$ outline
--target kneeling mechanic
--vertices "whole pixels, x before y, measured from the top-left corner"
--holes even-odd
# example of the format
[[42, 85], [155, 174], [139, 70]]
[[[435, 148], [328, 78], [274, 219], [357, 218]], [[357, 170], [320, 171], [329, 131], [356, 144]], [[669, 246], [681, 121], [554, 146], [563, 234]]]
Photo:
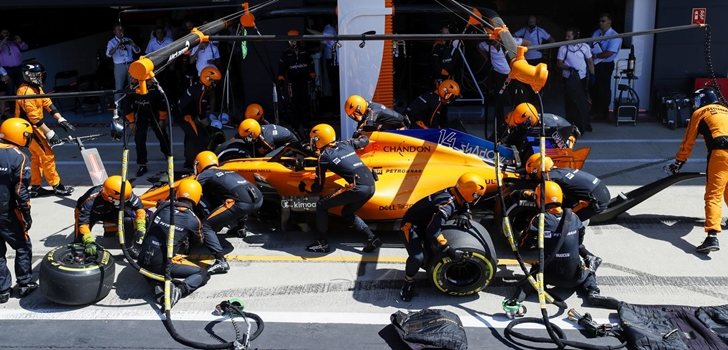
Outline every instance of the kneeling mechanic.
[[441, 233], [442, 227], [448, 220], [455, 219], [456, 225], [463, 229], [470, 229], [470, 217], [469, 206], [477, 201], [486, 191], [486, 182], [482, 176], [472, 173], [464, 173], [458, 180], [455, 186], [441, 190], [421, 199], [408, 209], [402, 220], [401, 230], [408, 255], [405, 271], [405, 279], [399, 297], [404, 301], [410, 301], [415, 294], [414, 287], [414, 278], [419, 269], [425, 265], [426, 258], [425, 254], [437, 249], [454, 261], [462, 261], [466, 256], [466, 252], [451, 247], [445, 237]]
[[218, 168], [218, 158], [213, 152], [205, 151], [198, 154], [195, 160], [195, 171], [197, 175], [197, 180], [202, 185], [206, 203], [216, 207], [203, 222], [203, 234], [210, 239], [214, 238], [214, 242], [208, 242], [208, 247], [214, 254], [216, 259], [214, 263], [208, 270], [209, 274], [224, 273], [229, 270], [229, 266], [223, 254], [223, 250], [216, 235], [222, 228], [227, 227], [241, 237], [245, 237], [246, 231], [245, 223], [249, 214], [253, 213], [262, 207], [263, 195], [257, 187], [235, 172]]
[[[141, 246], [138, 262], [141, 267], [158, 274], [163, 274], [167, 252], [167, 241], [170, 225], [170, 206], [174, 205], [174, 222], [175, 226], [173, 249], [173, 257], [169, 269], [172, 278], [182, 278], [183, 280], [174, 280], [171, 296], [171, 300], [173, 305], [181, 298], [186, 296], [203, 286], [209, 281], [210, 277], [207, 271], [199, 266], [189, 261], [181, 254], [184, 247], [188, 247], [191, 240], [207, 246], [211, 250], [215, 249], [215, 241], [206, 239], [202, 232], [202, 225], [199, 219], [195, 214], [193, 209], [199, 202], [202, 192], [202, 188], [198, 181], [191, 178], [185, 178], [178, 184], [175, 202], [166, 201], [159, 204], [156, 211], [150, 218], [150, 225], [149, 230]], [[155, 286], [155, 295], [159, 304], [162, 304], [163, 292], [162, 287], [158, 282]]]
[[[613, 298], [602, 296], [596, 280], [595, 268], [591, 269], [585, 265], [580, 256], [580, 249], [583, 245], [585, 227], [579, 217], [568, 208], [563, 210], [561, 206], [563, 194], [558, 184], [552, 181], [545, 181], [545, 192], [540, 184], [536, 191], [536, 202], [540, 203], [543, 191], [546, 210], [544, 221], [544, 283], [561, 288], [577, 288], [586, 294], [585, 302], [591, 306], [617, 310], [619, 301]], [[527, 293], [523, 288], [530, 288], [530, 284], [524, 281], [512, 298], [510, 303], [521, 303], [526, 297]], [[527, 236], [538, 235], [538, 215], [531, 222], [530, 226], [523, 235], [528, 240]], [[533, 276], [539, 271], [538, 265], [534, 265], [530, 272]]]

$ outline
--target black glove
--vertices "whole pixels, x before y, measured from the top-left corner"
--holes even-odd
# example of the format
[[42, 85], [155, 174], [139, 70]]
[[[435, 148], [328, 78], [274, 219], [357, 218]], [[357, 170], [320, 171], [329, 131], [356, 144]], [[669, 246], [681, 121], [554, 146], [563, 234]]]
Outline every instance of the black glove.
[[310, 193], [311, 192], [306, 189], [306, 183], [304, 181], [300, 181], [298, 187], [298, 188], [300, 192]]
[[462, 230], [466, 230], [466, 231], [472, 228], [471, 217], [470, 213], [465, 212], [467, 213], [462, 213], [455, 216], [453, 218], [455, 225]]
[[317, 193], [321, 192], [322, 188], [322, 187], [317, 181], [313, 183], [312, 182], [311, 189], [310, 193]]
[[29, 232], [30, 229], [32, 225], [32, 218], [29, 211], [25, 213], [23, 213], [23, 219], [25, 223], [25, 228], [24, 228], [26, 233]]
[[58, 145], [63, 143], [63, 142], [60, 137], [56, 134], [54, 134], [48, 141], [49, 145], [52, 146]]
[[66, 132], [75, 131], [76, 128], [69, 122], [67, 121], [63, 121], [59, 123], [64, 129]]
[[131, 258], [137, 260], [141, 252], [141, 245], [137, 243], [134, 243], [133, 246], [128, 249], [129, 254]]
[[465, 256], [465, 252], [461, 250], [457, 249], [452, 249], [449, 245], [444, 248], [442, 252], [452, 260], [456, 262], [458, 262], [464, 260]]
[[667, 167], [667, 171], [668, 171], [673, 174], [675, 174], [679, 173], [680, 169], [681, 169], [685, 162], [686, 161], [683, 161], [675, 160], [673, 164], [671, 164]]

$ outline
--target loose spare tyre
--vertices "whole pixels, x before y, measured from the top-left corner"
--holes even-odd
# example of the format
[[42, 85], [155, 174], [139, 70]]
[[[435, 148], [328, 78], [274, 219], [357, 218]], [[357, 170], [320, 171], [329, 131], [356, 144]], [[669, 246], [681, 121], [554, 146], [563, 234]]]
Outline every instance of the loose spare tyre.
[[56, 303], [66, 305], [85, 305], [94, 303], [106, 297], [113, 286], [115, 274], [115, 265], [114, 260], [110, 253], [99, 246], [95, 256], [85, 256], [83, 244], [71, 244], [52, 249], [43, 259], [40, 266], [39, 284], [42, 294], [49, 300]]
[[467, 231], [461, 230], [450, 222], [446, 223], [441, 232], [447, 240], [451, 248], [461, 250], [467, 253], [467, 258], [457, 263], [438, 251], [434, 252], [428, 272], [429, 277], [437, 289], [446, 294], [456, 296], [463, 296], [478, 293], [490, 283], [496, 271], [497, 259], [493, 243], [488, 231], [481, 225], [471, 220], [472, 228]]

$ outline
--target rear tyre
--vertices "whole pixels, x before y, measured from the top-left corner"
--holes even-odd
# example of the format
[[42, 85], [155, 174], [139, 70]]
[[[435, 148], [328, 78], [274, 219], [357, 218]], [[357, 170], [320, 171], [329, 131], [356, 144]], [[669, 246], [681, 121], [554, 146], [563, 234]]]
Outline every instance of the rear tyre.
[[463, 231], [448, 222], [441, 233], [445, 236], [451, 249], [461, 250], [468, 253], [468, 257], [463, 262], [454, 262], [449, 257], [437, 252], [428, 271], [428, 275], [437, 289], [446, 294], [456, 296], [463, 296], [478, 293], [490, 283], [496, 271], [497, 259], [494, 247], [488, 231], [481, 225], [475, 221], [471, 221], [473, 227], [468, 231]]
[[66, 305], [85, 305], [94, 303], [103, 299], [108, 295], [113, 285], [115, 276], [115, 261], [109, 252], [99, 247], [96, 257], [85, 257], [82, 244], [73, 244], [65, 246], [58, 247], [50, 251], [43, 259], [40, 266], [40, 289], [43, 295], [49, 300], [56, 303]]

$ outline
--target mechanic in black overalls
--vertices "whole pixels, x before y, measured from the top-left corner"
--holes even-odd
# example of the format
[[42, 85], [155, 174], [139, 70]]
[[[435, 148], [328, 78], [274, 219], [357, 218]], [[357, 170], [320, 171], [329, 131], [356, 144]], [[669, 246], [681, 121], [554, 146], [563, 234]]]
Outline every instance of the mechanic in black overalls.
[[460, 94], [460, 87], [454, 80], [444, 80], [435, 91], [431, 91], [421, 95], [410, 103], [405, 111], [405, 115], [413, 122], [413, 126], [421, 129], [434, 128], [445, 128], [448, 121], [447, 118], [447, 105], [454, 101]]
[[29, 294], [39, 286], [32, 279], [32, 246], [30, 237], [28, 233], [32, 223], [29, 191], [30, 173], [30, 161], [19, 148], [29, 147], [33, 130], [29, 121], [18, 118], [9, 118], [3, 122], [0, 128], [0, 136], [2, 140], [0, 144], [0, 304], [8, 302], [11, 294], [12, 279], [7, 264], [6, 254], [8, 245], [15, 250], [15, 272], [21, 298]]
[[[263, 201], [263, 196], [258, 188], [234, 171], [218, 169], [218, 157], [210, 151], [203, 151], [195, 158], [195, 169], [198, 181], [202, 185], [206, 203], [217, 206], [204, 221], [202, 230], [205, 237], [213, 237], [224, 227], [229, 227], [231, 232], [235, 232], [238, 236], [245, 237], [246, 232], [245, 225], [248, 215], [261, 208]], [[216, 261], [208, 270], [209, 274], [222, 273], [229, 271], [229, 265], [226, 261], [219, 241], [215, 242], [209, 242], [208, 246], [215, 255]]]
[[450, 247], [446, 238], [441, 233], [442, 225], [449, 220], [455, 219], [457, 225], [464, 229], [470, 229], [470, 218], [469, 205], [477, 201], [486, 192], [486, 183], [482, 176], [472, 173], [464, 173], [458, 180], [455, 186], [441, 190], [421, 199], [408, 209], [403, 218], [401, 229], [408, 254], [405, 270], [405, 279], [399, 297], [404, 301], [410, 301], [415, 294], [414, 287], [414, 278], [419, 269], [425, 265], [425, 249], [432, 251], [437, 249], [454, 261], [461, 261], [464, 257], [465, 252]]
[[[189, 247], [192, 241], [209, 246], [211, 242], [203, 237], [201, 220], [194, 214], [194, 208], [198, 203], [201, 197], [202, 191], [201, 184], [192, 178], [182, 179], [176, 189], [176, 201], [172, 202], [168, 201], [160, 202], [155, 212], [150, 218], [151, 223], [147, 234], [142, 243], [138, 262], [141, 267], [158, 274], [164, 274], [165, 262], [167, 255], [167, 241], [170, 225], [170, 206], [174, 204], [174, 215], [175, 233], [173, 247], [173, 255], [169, 270], [172, 278], [183, 278], [182, 282], [176, 279], [172, 287], [171, 297], [173, 306], [182, 297], [186, 296], [203, 286], [209, 281], [210, 277], [206, 270], [187, 260], [184, 255]], [[158, 281], [155, 285], [155, 296], [159, 304], [162, 304], [163, 290]]]
[[[521, 159], [527, 158], [534, 154], [534, 150], [528, 140], [529, 135], [535, 136], [541, 134], [541, 127], [539, 123], [539, 116], [535, 106], [529, 103], [521, 103], [510, 113], [506, 117], [506, 124], [508, 128], [501, 138], [501, 143], [507, 146], [515, 146], [519, 152]], [[579, 129], [560, 116], [544, 112], [542, 120], [545, 125], [546, 135], [549, 138], [556, 148], [573, 148], [577, 138], [581, 135]]]
[[[122, 113], [130, 124], [134, 129], [134, 137], [136, 152], [136, 162], [138, 167], [136, 175], [138, 177], [142, 176], [148, 171], [147, 166], [147, 147], [146, 143], [148, 130], [150, 126], [156, 136], [159, 143], [160, 150], [166, 158], [170, 155], [168, 137], [164, 126], [167, 121], [168, 113], [162, 94], [158, 89], [150, 89], [147, 94], [131, 94], [122, 99], [121, 108]], [[138, 82], [135, 78], [131, 80], [134, 85]]]
[[[597, 284], [595, 272], [584, 265], [579, 254], [583, 242], [585, 227], [579, 218], [570, 209], [562, 210], [561, 203], [563, 195], [560, 186], [552, 181], [546, 181], [544, 201], [546, 206], [546, 211], [544, 221], [544, 254], [545, 258], [544, 275], [544, 283], [561, 288], [578, 288], [586, 294], [586, 301], [590, 306], [617, 309], [619, 301], [613, 298], [600, 295], [600, 290]], [[531, 237], [538, 235], [538, 215], [532, 219], [529, 229], [521, 235], [522, 239], [531, 240]], [[524, 281], [512, 298], [520, 302], [526, 298], [527, 292], [522, 288], [530, 288], [530, 284]], [[542, 184], [536, 190], [536, 203], [540, 203]], [[538, 265], [534, 265], [530, 274], [535, 274], [538, 270]]]
[[216, 81], [221, 80], [221, 73], [215, 66], [209, 66], [202, 69], [199, 80], [192, 84], [180, 98], [177, 107], [179, 111], [177, 115], [179, 119], [178, 123], [182, 129], [185, 135], [184, 140], [184, 152], [185, 158], [184, 167], [188, 169], [192, 169], [194, 160], [197, 154], [208, 149], [210, 142], [208, 131], [210, 124], [209, 116], [213, 103], [210, 96], [214, 93]]
[[78, 199], [75, 209], [75, 237], [74, 242], [85, 244], [85, 253], [89, 255], [96, 255], [95, 237], [91, 232], [94, 225], [100, 221], [103, 225], [105, 237], [114, 237], [118, 232], [118, 214], [122, 196], [125, 202], [123, 223], [126, 243], [131, 250], [132, 256], [138, 255], [138, 244], [142, 242], [146, 231], [146, 212], [140, 198], [133, 193], [132, 186], [128, 180], [125, 181], [123, 196], [121, 192], [122, 178], [118, 175], [114, 175], [107, 178], [102, 185], [92, 187]]
[[254, 152], [253, 157], [261, 157], [278, 148], [287, 144], [299, 141], [295, 134], [288, 129], [282, 126], [273, 124], [261, 125], [254, 119], [246, 119], [238, 126], [238, 136], [248, 143], [253, 145]]
[[[310, 55], [302, 46], [300, 42], [296, 41], [289, 41], [289, 46], [283, 53], [279, 61], [279, 67], [277, 79], [277, 83], [288, 108], [287, 115], [288, 121], [295, 130], [308, 129], [311, 117], [310, 88], [316, 76], [312, 59]], [[293, 29], [288, 31], [288, 36], [297, 36], [301, 34], [298, 30]]]
[[[595, 176], [587, 172], [577, 169], [555, 167], [553, 161], [550, 157], [546, 157], [546, 162], [547, 179], [556, 182], [564, 192], [564, 207], [569, 208], [579, 216], [580, 220], [585, 221], [593, 216], [606, 210], [611, 199], [609, 191], [605, 183]], [[529, 176], [541, 181], [540, 170], [540, 154], [534, 154], [527, 159], [526, 166], [526, 171]]]
[[365, 135], [345, 141], [336, 142], [336, 134], [333, 128], [327, 124], [318, 124], [309, 132], [311, 145], [320, 152], [316, 173], [316, 177], [309, 190], [304, 180], [299, 183], [300, 192], [320, 193], [324, 187], [326, 180], [326, 172], [330, 171], [347, 181], [348, 185], [344, 188], [329, 196], [320, 198], [316, 205], [316, 224], [320, 238], [306, 247], [308, 251], [327, 254], [330, 250], [327, 240], [329, 209], [342, 206], [341, 215], [342, 219], [347, 226], [352, 226], [356, 232], [365, 234], [368, 239], [363, 251], [367, 253], [372, 252], [382, 245], [382, 241], [376, 236], [362, 219], [355, 214], [375, 193], [375, 178], [373, 173], [354, 151], [364, 147], [370, 142]]
[[358, 95], [352, 95], [344, 102], [344, 108], [346, 115], [357, 123], [357, 127], [353, 137], [357, 137], [362, 132], [367, 132], [389, 130], [406, 129], [410, 123], [407, 117], [381, 104], [372, 102], [368, 102], [362, 97]]

